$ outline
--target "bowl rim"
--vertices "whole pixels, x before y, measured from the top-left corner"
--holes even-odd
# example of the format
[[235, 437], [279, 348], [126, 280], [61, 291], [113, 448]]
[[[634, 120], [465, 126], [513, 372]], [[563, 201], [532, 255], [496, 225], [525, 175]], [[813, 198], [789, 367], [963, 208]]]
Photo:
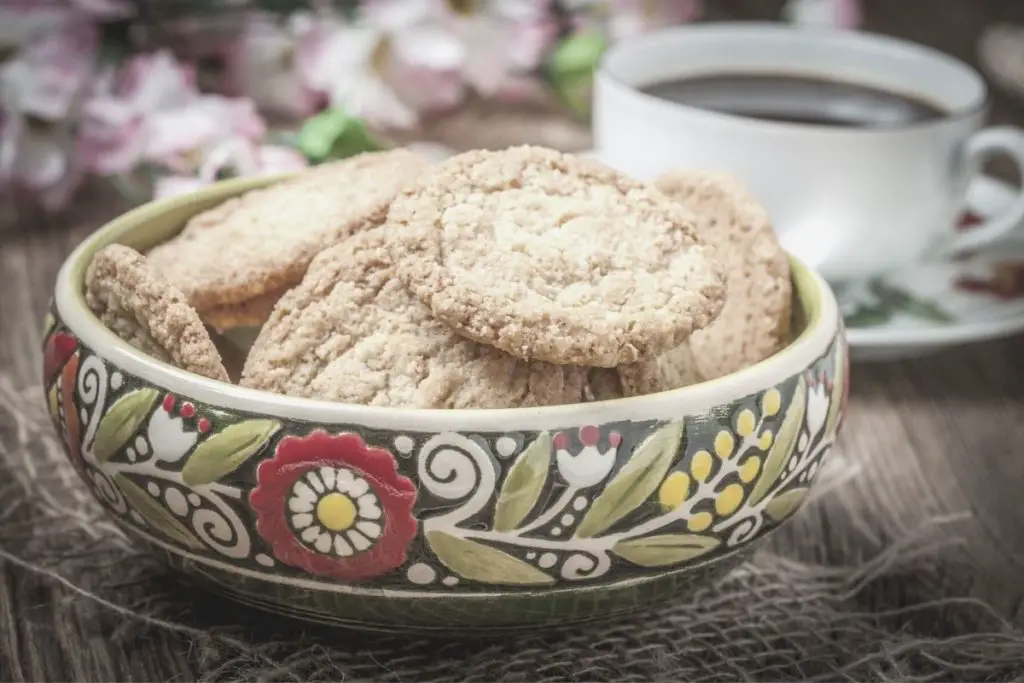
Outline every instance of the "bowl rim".
[[566, 405], [494, 409], [424, 409], [357, 405], [281, 395], [201, 377], [142, 353], [107, 329], [86, 305], [83, 282], [86, 268], [93, 254], [103, 247], [144, 231], [144, 226], [169, 213], [185, 211], [195, 204], [196, 211], [245, 192], [277, 182], [293, 174], [223, 180], [191, 194], [148, 202], [120, 216], [95, 231], [72, 251], [60, 268], [56, 281], [54, 299], [58, 315], [72, 334], [97, 355], [116, 368], [170, 392], [223, 409], [325, 424], [347, 424], [392, 431], [429, 432], [471, 431], [488, 432], [513, 430], [534, 431], [624, 421], [677, 420], [684, 416], [700, 414], [778, 384], [810, 366], [826, 353], [833, 340], [842, 333], [837, 304], [831, 289], [820, 276], [790, 254], [795, 299], [805, 309], [805, 327], [792, 342], [771, 357], [735, 373], [687, 387], [642, 396]]

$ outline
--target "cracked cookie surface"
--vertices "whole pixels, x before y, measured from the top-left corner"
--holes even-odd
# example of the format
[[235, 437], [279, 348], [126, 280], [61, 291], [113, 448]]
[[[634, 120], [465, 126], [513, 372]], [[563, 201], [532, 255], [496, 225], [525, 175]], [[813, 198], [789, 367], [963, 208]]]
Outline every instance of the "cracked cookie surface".
[[713, 379], [748, 367], [769, 357], [785, 345], [789, 339], [792, 293], [789, 260], [776, 235], [767, 213], [734, 175], [721, 172], [680, 170], [664, 174], [654, 182], [660, 190], [689, 209], [697, 216], [699, 235], [727, 275], [727, 300], [717, 319], [705, 329], [696, 331], [687, 342], [699, 373], [706, 379]]
[[148, 263], [146, 258], [133, 249], [120, 245], [110, 245], [97, 252], [87, 270], [85, 282], [86, 302], [103, 324], [125, 341], [149, 355], [187, 371], [210, 378], [228, 382], [229, 378], [217, 349], [198, 315], [185, 296]]
[[536, 147], [518, 147], [503, 151], [470, 151], [437, 164], [397, 196], [387, 218], [394, 235], [390, 244], [401, 277], [413, 294], [430, 308], [434, 316], [475, 341], [492, 345], [516, 357], [566, 364], [612, 367], [673, 349], [696, 330], [708, 325], [724, 304], [725, 280], [696, 237], [695, 219], [686, 209], [646, 184], [631, 179], [595, 161]]
[[240, 381], [244, 386], [297, 396], [366, 405], [425, 408], [501, 408], [578, 403], [588, 398], [587, 369], [520, 360], [491, 347], [463, 338], [431, 315], [430, 310], [409, 293], [395, 274], [394, 263], [387, 248], [388, 230], [380, 228], [363, 232], [315, 257], [303, 281], [282, 297], [251, 349]]
[[204, 319], [220, 328], [232, 322], [239, 306], [250, 306], [243, 316], [250, 325], [256, 313], [270, 312], [264, 298], [281, 293], [300, 281], [314, 255], [356, 232], [382, 224], [394, 195], [426, 168], [426, 161], [404, 149], [376, 153], [369, 153], [315, 167], [288, 180], [238, 196], [192, 218], [178, 235], [147, 253], [154, 266], [182, 291]]

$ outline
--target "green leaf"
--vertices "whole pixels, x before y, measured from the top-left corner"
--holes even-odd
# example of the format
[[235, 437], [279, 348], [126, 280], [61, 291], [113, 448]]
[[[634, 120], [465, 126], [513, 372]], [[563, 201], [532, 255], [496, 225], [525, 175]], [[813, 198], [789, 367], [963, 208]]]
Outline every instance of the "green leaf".
[[892, 314], [888, 311], [880, 307], [862, 307], [844, 317], [844, 321], [849, 328], [853, 329], [875, 327], [888, 323], [892, 319]]
[[748, 500], [748, 505], [756, 505], [761, 501], [777, 481], [796, 446], [805, 417], [807, 389], [805, 377], [801, 374], [798, 378], [794, 393], [764, 464], [761, 475], [754, 487]]
[[713, 537], [694, 534], [663, 534], [622, 541], [615, 544], [612, 549], [613, 553], [637, 565], [644, 567], [660, 567], [682, 563], [698, 558], [717, 548], [721, 542]]
[[933, 302], [913, 297], [906, 304], [905, 312], [909, 314], [932, 322], [946, 324], [955, 322], [955, 317], [948, 313]]
[[58, 392], [59, 382], [55, 382], [50, 388], [47, 395], [49, 413], [54, 423], [59, 426], [59, 413]]
[[575, 35], [564, 39], [557, 45], [547, 63], [547, 74], [551, 87], [566, 106], [579, 116], [584, 116], [589, 112], [594, 72], [607, 46], [605, 39], [598, 34], [589, 32]]
[[775, 522], [780, 522], [794, 513], [806, 497], [809, 488], [796, 488], [788, 491], [773, 498], [765, 507], [765, 513]]
[[684, 432], [684, 425], [681, 421], [666, 425], [647, 438], [633, 453], [630, 459], [595, 500], [577, 529], [576, 537], [585, 538], [594, 536], [604, 531], [641, 505], [659, 486], [678, 453]]
[[845, 387], [849, 379], [847, 375], [846, 358], [849, 352], [841, 341], [837, 340], [834, 355], [833, 388], [830, 398], [830, 403], [825, 425], [824, 434], [829, 435], [833, 433], [837, 426], [841, 414], [842, 404], [845, 394]]
[[607, 41], [598, 32], [583, 32], [562, 39], [551, 53], [548, 62], [548, 70], [554, 77], [571, 75], [592, 74], [599, 63], [607, 47]]
[[114, 482], [122, 492], [133, 509], [154, 529], [171, 539], [181, 544], [194, 549], [200, 549], [204, 546], [195, 535], [168, 510], [140, 487], [123, 475], [117, 473], [114, 477]]
[[550, 471], [551, 445], [551, 436], [542, 432], [531, 444], [520, 453], [505, 479], [496, 503], [493, 527], [495, 531], [510, 531], [516, 528], [533, 509], [542, 492]]
[[282, 426], [275, 420], [248, 420], [231, 425], [220, 431], [198, 445], [186, 462], [181, 472], [183, 482], [190, 486], [209, 484], [234, 471], [265, 446], [267, 442]]
[[103, 417], [98, 427], [92, 448], [94, 456], [98, 462], [105, 462], [111, 459], [118, 451], [137, 431], [158, 399], [159, 391], [152, 388], [136, 389], [125, 394], [114, 403]]
[[502, 551], [470, 540], [458, 537], [444, 531], [428, 531], [425, 535], [428, 544], [443, 565], [463, 578], [489, 584], [524, 585], [549, 585], [554, 583], [555, 579], [541, 570]]
[[51, 312], [47, 312], [44, 319], [42, 338], [44, 341], [47, 338], [56, 326], [56, 320]]
[[384, 150], [383, 145], [373, 137], [360, 119], [350, 116], [339, 108], [329, 108], [315, 115], [306, 120], [298, 133], [297, 144], [300, 151], [313, 163], [320, 163], [327, 160], [347, 158], [365, 152]]

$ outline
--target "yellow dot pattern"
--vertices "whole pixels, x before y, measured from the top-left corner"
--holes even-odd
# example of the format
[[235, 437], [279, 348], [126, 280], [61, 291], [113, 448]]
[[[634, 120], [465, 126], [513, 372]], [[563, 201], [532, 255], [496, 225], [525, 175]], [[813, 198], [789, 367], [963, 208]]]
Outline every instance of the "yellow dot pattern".
[[687, 522], [687, 527], [690, 532], [700, 532], [704, 531], [710, 527], [713, 521], [713, 516], [707, 512], [700, 512], [693, 515]]
[[727, 486], [716, 496], [715, 503], [715, 509], [718, 514], [724, 516], [730, 515], [736, 511], [742, 503], [744, 498], [744, 489], [739, 483], [734, 483]]
[[756, 419], [754, 414], [750, 409], [745, 409], [740, 412], [737, 418], [736, 427], [737, 434], [742, 437], [747, 437], [754, 433], [756, 426]]
[[774, 433], [770, 430], [764, 430], [761, 434], [758, 440], [758, 447], [763, 450], [768, 450], [772, 446], [774, 439]]
[[705, 450], [700, 450], [695, 453], [691, 462], [690, 468], [693, 478], [700, 482], [706, 481], [710, 475], [712, 467], [712, 456]]
[[760, 458], [756, 456], [752, 456], [745, 461], [739, 470], [739, 476], [742, 482], [747, 483], [754, 481], [760, 470], [761, 466], [761, 462]]
[[684, 503], [689, 495], [690, 483], [690, 478], [685, 472], [675, 471], [670, 474], [663, 482], [659, 490], [659, 501], [662, 507], [666, 510], [674, 510]]
[[723, 459], [727, 459], [731, 457], [734, 451], [735, 445], [735, 440], [731, 432], [723, 430], [716, 435], [714, 442], [714, 449], [719, 458]]
[[762, 409], [762, 413], [766, 416], [773, 416], [777, 414], [781, 408], [781, 395], [779, 391], [773, 388], [766, 391], [762, 397], [761, 403]]

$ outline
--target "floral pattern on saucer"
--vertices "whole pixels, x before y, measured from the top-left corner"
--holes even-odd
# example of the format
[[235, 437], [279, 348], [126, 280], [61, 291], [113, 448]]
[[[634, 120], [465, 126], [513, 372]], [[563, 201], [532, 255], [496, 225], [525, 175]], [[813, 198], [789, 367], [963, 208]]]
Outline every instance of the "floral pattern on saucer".
[[[1024, 231], [1023, 227], [986, 250], [928, 263], [922, 263], [882, 277], [836, 287], [836, 293], [847, 328], [848, 339], [854, 358], [862, 360], [884, 360], [919, 355], [954, 345], [981, 341], [1024, 331]], [[1011, 200], [1015, 192], [1004, 183], [981, 176], [972, 186], [968, 196], [968, 206], [957, 227], [964, 231], [973, 229]]]

